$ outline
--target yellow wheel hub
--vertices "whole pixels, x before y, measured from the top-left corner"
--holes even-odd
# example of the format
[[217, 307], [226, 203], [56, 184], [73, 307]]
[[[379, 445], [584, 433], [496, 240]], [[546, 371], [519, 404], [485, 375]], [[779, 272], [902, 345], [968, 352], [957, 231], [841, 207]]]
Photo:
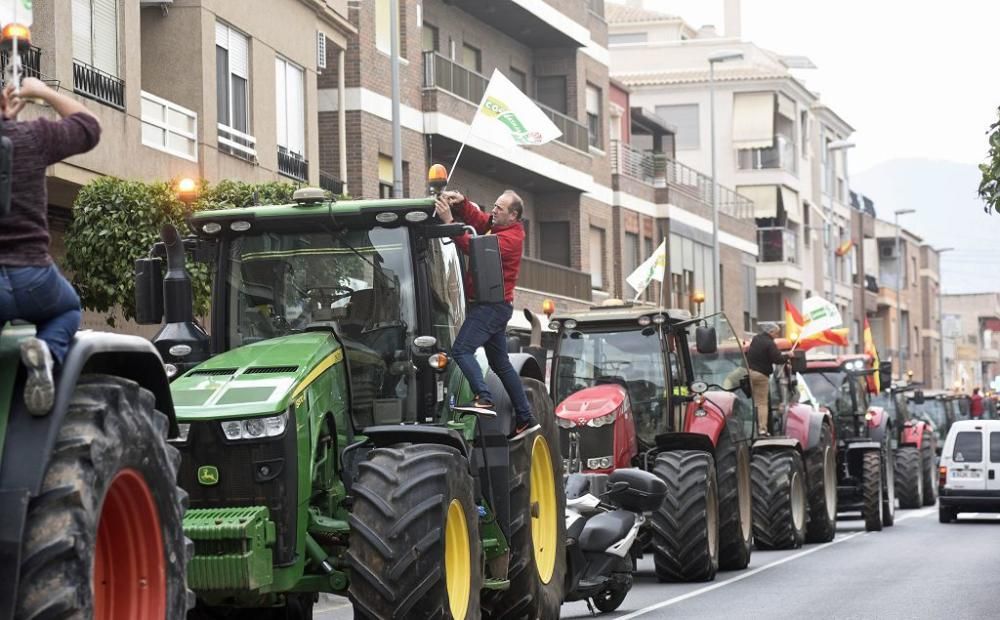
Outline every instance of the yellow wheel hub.
[[453, 618], [462, 619], [466, 617], [469, 605], [471, 586], [470, 543], [466, 518], [461, 502], [453, 498], [448, 508], [445, 532], [445, 575], [450, 611]]
[[535, 562], [540, 580], [546, 584], [551, 580], [555, 568], [557, 545], [557, 510], [556, 487], [553, 475], [552, 461], [548, 445], [544, 437], [538, 435], [532, 444], [530, 479], [531, 529]]

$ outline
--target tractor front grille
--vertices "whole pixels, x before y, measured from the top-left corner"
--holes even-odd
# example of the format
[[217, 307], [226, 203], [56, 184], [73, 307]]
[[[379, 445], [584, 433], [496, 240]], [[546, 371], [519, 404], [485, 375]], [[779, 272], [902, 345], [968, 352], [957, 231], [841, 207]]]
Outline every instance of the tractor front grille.
[[587, 463], [589, 459], [614, 456], [614, 424], [607, 424], [599, 427], [581, 426], [570, 429], [560, 428], [560, 442], [562, 457], [570, 458], [569, 447], [569, 433], [578, 433], [580, 456], [584, 469], [588, 469]]
[[[297, 451], [295, 427], [293, 419], [283, 436], [257, 441], [227, 441], [218, 421], [196, 422], [191, 423], [188, 441], [177, 446], [183, 455], [179, 475], [179, 483], [190, 495], [190, 508], [231, 508], [261, 506], [267, 507], [276, 526], [276, 537], [273, 551], [275, 565], [286, 565], [295, 562], [297, 487]], [[204, 466], [214, 466], [218, 471], [218, 483], [208, 486], [201, 484], [198, 479], [198, 470]]]

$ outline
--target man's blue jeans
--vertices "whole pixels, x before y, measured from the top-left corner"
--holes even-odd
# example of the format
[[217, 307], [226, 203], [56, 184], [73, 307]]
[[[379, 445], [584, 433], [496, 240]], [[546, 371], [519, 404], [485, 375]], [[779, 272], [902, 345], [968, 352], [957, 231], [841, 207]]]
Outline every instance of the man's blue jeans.
[[531, 409], [520, 378], [510, 362], [507, 349], [506, 326], [513, 313], [513, 306], [505, 303], [484, 304], [472, 302], [467, 309], [466, 318], [454, 343], [452, 350], [453, 357], [470, 383], [472, 391], [478, 396], [492, 400], [492, 396], [486, 384], [480, 368], [475, 358], [475, 352], [480, 346], [484, 348], [490, 367], [500, 379], [512, 402], [518, 421], [522, 421], [531, 415]]
[[0, 266], [0, 328], [7, 322], [18, 318], [36, 325], [38, 338], [46, 342], [56, 363], [61, 364], [81, 321], [80, 299], [72, 286], [53, 265], [45, 267], [20, 267]]

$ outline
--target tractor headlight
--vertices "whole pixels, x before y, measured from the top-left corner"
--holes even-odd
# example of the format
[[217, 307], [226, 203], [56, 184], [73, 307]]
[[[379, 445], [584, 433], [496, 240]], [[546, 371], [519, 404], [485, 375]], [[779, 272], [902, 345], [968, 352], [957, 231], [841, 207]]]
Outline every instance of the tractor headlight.
[[557, 416], [556, 419], [557, 425], [561, 428], [568, 429], [572, 429], [577, 425], [573, 421]]
[[178, 436], [174, 438], [168, 440], [168, 442], [175, 443], [183, 443], [187, 442], [189, 436], [191, 424], [189, 423], [178, 423]]
[[610, 468], [613, 462], [613, 457], [609, 456], [604, 457], [590, 458], [587, 461], [588, 469], [605, 469]]
[[600, 427], [614, 422], [617, 412], [618, 411], [613, 411], [613, 412], [594, 418], [588, 422], [588, 426], [595, 427]]
[[242, 420], [227, 420], [220, 423], [223, 432], [228, 440], [250, 440], [280, 436], [284, 433], [287, 425], [288, 415], [286, 411], [276, 416], [253, 418]]

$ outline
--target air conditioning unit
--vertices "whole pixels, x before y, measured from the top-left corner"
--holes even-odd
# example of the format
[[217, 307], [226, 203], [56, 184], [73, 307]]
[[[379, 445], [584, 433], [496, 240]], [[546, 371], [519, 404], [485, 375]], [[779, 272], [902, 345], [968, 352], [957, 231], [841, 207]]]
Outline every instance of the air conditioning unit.
[[887, 259], [892, 259], [896, 258], [896, 251], [895, 245], [889, 244], [884, 244], [879, 247], [879, 252], [880, 258]]
[[326, 59], [326, 38], [324, 33], [317, 31], [317, 69], [322, 70], [327, 68]]

